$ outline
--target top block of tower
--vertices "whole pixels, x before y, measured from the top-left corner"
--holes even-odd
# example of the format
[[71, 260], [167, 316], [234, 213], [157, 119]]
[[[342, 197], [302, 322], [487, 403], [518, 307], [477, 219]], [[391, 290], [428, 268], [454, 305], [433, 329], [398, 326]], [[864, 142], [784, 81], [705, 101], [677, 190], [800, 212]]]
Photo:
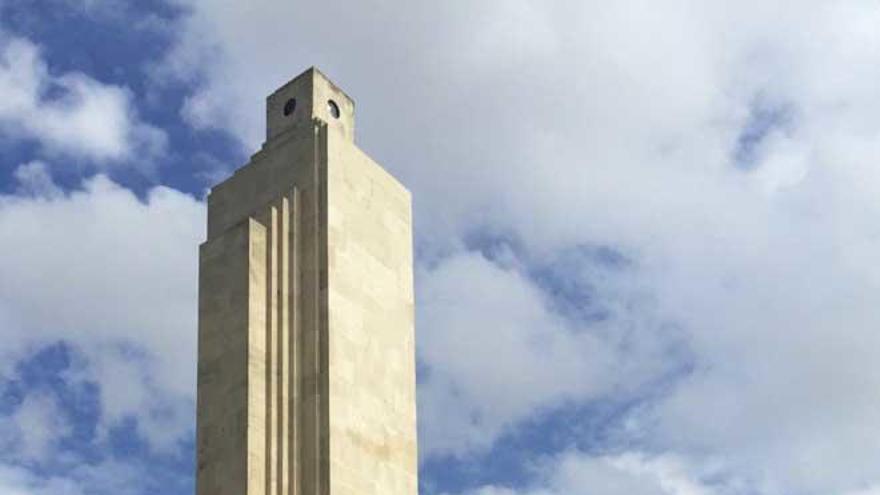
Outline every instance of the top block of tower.
[[331, 128], [339, 130], [350, 142], [354, 140], [354, 101], [319, 71], [312, 67], [286, 84], [267, 97], [267, 141], [292, 129], [311, 125], [312, 119], [322, 120]]

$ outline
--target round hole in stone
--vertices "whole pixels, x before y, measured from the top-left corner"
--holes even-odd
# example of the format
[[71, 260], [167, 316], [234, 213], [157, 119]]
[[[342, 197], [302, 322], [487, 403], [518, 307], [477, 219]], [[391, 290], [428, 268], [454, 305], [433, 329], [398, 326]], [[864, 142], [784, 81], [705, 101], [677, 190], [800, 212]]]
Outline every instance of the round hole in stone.
[[328, 100], [327, 105], [328, 111], [330, 115], [334, 118], [338, 119], [340, 116], [340, 110], [336, 102], [332, 100]]
[[292, 114], [294, 111], [296, 107], [296, 100], [293, 98], [289, 98], [291, 99], [288, 99], [284, 106], [283, 111], [284, 116], [288, 116]]

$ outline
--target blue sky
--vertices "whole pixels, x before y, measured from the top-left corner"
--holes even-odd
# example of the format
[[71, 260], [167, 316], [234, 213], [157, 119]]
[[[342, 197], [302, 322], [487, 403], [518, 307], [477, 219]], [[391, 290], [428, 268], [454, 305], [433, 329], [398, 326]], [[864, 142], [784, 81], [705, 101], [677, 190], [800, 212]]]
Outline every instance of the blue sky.
[[262, 142], [264, 96], [309, 66], [319, 67], [357, 101], [357, 143], [413, 191], [415, 218], [421, 493], [433, 495], [880, 495], [880, 262], [880, 96], [880, 6], [869, 1], [739, 2], [642, 1], [318, 2], [199, 0], [7, 0], [0, 2], [0, 422], [0, 494], [41, 495], [192, 493], [197, 245], [204, 239], [205, 191], [244, 163]]

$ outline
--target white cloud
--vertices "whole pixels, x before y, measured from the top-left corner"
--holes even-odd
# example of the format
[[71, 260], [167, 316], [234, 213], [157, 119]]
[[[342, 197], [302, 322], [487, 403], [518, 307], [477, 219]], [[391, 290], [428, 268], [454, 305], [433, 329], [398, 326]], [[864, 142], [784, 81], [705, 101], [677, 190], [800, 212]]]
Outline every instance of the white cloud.
[[51, 176], [51, 173], [46, 163], [39, 161], [33, 161], [19, 166], [14, 170], [13, 175], [20, 187], [16, 191], [18, 195], [43, 197], [51, 199], [59, 197], [64, 193], [54, 182]]
[[39, 142], [45, 153], [52, 156], [63, 154], [83, 158], [103, 167], [124, 162], [135, 163], [146, 171], [154, 165], [153, 161], [164, 153], [167, 137], [163, 131], [139, 120], [131, 100], [131, 94], [126, 88], [102, 83], [82, 73], [71, 72], [58, 75], [51, 71], [37, 46], [26, 39], [6, 36], [0, 35], [0, 131], [5, 135]]
[[[620, 399], [662, 371], [665, 349], [649, 335], [644, 335], [628, 310], [608, 315], [607, 321], [591, 325], [574, 323], [553, 312], [546, 299], [515, 263], [506, 264], [491, 261], [476, 253], [459, 253], [420, 273], [421, 286], [418, 320], [419, 357], [427, 368], [427, 376], [419, 390], [422, 455], [447, 454], [459, 455], [486, 449], [501, 435], [526, 418], [568, 403], [608, 398], [612, 393]], [[626, 325], [639, 334], [639, 342], [628, 342], [627, 330], [613, 328]], [[637, 294], [626, 294], [622, 291], [615, 297], [637, 306]]]
[[70, 426], [64, 411], [60, 409], [54, 397], [46, 392], [40, 390], [27, 393], [22, 401], [10, 415], [0, 417], [0, 445], [3, 449], [2, 456], [6, 458], [13, 456], [20, 462], [43, 462], [50, 458], [57, 447], [57, 442], [70, 432]]
[[880, 494], [880, 486], [873, 486], [853, 492], [848, 493], [845, 495], [876, 495]]
[[63, 475], [54, 475], [40, 476], [29, 470], [19, 466], [0, 463], [0, 493], [7, 495], [64, 495], [111, 494], [128, 495], [141, 493], [143, 488], [156, 486], [155, 481], [150, 479], [145, 466], [115, 461], [106, 461], [93, 464], [81, 462], [67, 473]]
[[539, 482], [533, 487], [513, 488], [489, 485], [470, 490], [464, 495], [717, 495], [722, 493], [709, 485], [694, 479], [683, 469], [679, 460], [672, 457], [650, 457], [637, 453], [628, 453], [610, 456], [592, 455], [575, 451], [544, 460], [537, 469]]
[[603, 384], [600, 379], [611, 365], [611, 352], [590, 334], [573, 335], [567, 332], [563, 321], [548, 311], [534, 287], [514, 270], [504, 270], [478, 255], [466, 254], [451, 259], [425, 275], [419, 317], [419, 355], [429, 368], [429, 378], [420, 388], [420, 423], [422, 430], [422, 455], [443, 452], [459, 453], [478, 447], [485, 448], [514, 422], [534, 413], [534, 408], [551, 405], [571, 396], [594, 396], [608, 389], [610, 384]]
[[0, 492], [10, 495], [79, 495], [85, 493], [72, 481], [67, 479], [54, 477], [46, 478], [39, 477], [25, 469], [13, 466], [0, 465]]
[[[138, 427], [152, 445], [159, 448], [171, 446], [192, 428], [195, 378], [196, 300], [197, 245], [203, 240], [204, 204], [185, 194], [161, 186], [150, 189], [143, 201], [101, 175], [85, 181], [82, 189], [59, 195], [0, 196], [0, 289], [0, 338], [5, 343], [0, 350], [5, 375], [11, 373], [14, 364], [45, 344], [63, 341], [70, 345], [76, 359], [70, 378], [94, 381], [99, 384], [103, 430], [128, 417], [138, 419]], [[56, 185], [41, 177], [44, 187], [55, 192]], [[26, 171], [45, 170], [28, 166]], [[31, 172], [18, 175], [32, 178]]]

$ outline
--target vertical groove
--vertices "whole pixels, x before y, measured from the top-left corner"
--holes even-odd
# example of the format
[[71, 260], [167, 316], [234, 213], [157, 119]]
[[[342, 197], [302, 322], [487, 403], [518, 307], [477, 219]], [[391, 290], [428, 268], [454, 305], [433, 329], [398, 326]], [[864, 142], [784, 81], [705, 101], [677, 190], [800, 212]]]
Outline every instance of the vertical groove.
[[[269, 295], [271, 292], [270, 288], [272, 284], [270, 280], [272, 274], [270, 257], [266, 257], [266, 276], [265, 280], [266, 288], [266, 354], [265, 358], [266, 364], [266, 388], [264, 409], [266, 413], [265, 423], [263, 427], [264, 445], [266, 452], [263, 460], [266, 486], [264, 492], [267, 494], [271, 493], [272, 485], [272, 375], [272, 330], [271, 319], [272, 308]], [[266, 255], [271, 256], [272, 252], [271, 231], [271, 222], [266, 233]], [[259, 434], [258, 430], [252, 434]]]
[[289, 489], [286, 495], [296, 495], [300, 494], [299, 485], [298, 459], [299, 453], [296, 447], [298, 440], [298, 385], [300, 360], [297, 356], [299, 333], [299, 319], [300, 313], [298, 305], [299, 301], [299, 246], [298, 242], [300, 225], [299, 220], [300, 209], [298, 204], [299, 196], [297, 189], [293, 188], [290, 193], [289, 260], [288, 270], [289, 290], [288, 296], [289, 304], [289, 331], [290, 335], [288, 352], [290, 357], [289, 376], [289, 388], [288, 395], [290, 404], [288, 421], [290, 426], [289, 437], [290, 455], [287, 468], [290, 474], [290, 480]]
[[313, 242], [313, 257], [312, 261], [313, 275], [313, 294], [312, 301], [314, 318], [310, 331], [314, 332], [313, 343], [313, 348], [309, 350], [314, 358], [311, 371], [314, 377], [313, 392], [315, 399], [311, 413], [314, 417], [313, 448], [314, 463], [315, 495], [325, 495], [323, 483], [321, 440], [322, 419], [321, 414], [321, 403], [323, 399], [321, 395], [321, 339], [320, 330], [321, 310], [320, 306], [321, 292], [320, 256], [321, 248], [320, 236], [321, 212], [321, 160], [325, 157], [321, 154], [324, 134], [320, 123], [316, 129], [314, 171], [313, 214], [314, 214], [312, 238]]
[[277, 229], [277, 256], [278, 260], [277, 271], [278, 335], [278, 380], [277, 387], [279, 410], [277, 438], [279, 443], [279, 449], [276, 463], [279, 475], [278, 484], [278, 495], [287, 495], [289, 490], [289, 472], [287, 468], [290, 444], [289, 439], [289, 419], [290, 405], [288, 393], [289, 383], [289, 368], [290, 364], [289, 345], [290, 340], [288, 315], [289, 269], [289, 204], [286, 195], [280, 199]]
[[317, 174], [316, 215], [316, 227], [315, 231], [316, 253], [315, 260], [317, 277], [315, 294], [317, 346], [315, 350], [318, 357], [316, 365], [316, 374], [318, 378], [317, 392], [319, 399], [316, 410], [318, 428], [317, 429], [319, 461], [319, 494], [329, 495], [331, 491], [330, 468], [329, 378], [329, 343], [328, 339], [329, 325], [329, 285], [328, 235], [329, 199], [328, 180], [329, 144], [326, 124], [322, 124], [320, 136], [320, 160], [316, 161]]
[[271, 204], [267, 220], [268, 239], [266, 244], [267, 254], [267, 323], [267, 419], [265, 428], [267, 451], [266, 460], [267, 482], [267, 495], [276, 493], [278, 481], [277, 467], [273, 461], [276, 457], [278, 438], [275, 430], [278, 414], [278, 397], [276, 393], [278, 374], [277, 344], [278, 340], [277, 303], [277, 275], [278, 271], [276, 251], [277, 235], [276, 225], [277, 221], [277, 208]]

